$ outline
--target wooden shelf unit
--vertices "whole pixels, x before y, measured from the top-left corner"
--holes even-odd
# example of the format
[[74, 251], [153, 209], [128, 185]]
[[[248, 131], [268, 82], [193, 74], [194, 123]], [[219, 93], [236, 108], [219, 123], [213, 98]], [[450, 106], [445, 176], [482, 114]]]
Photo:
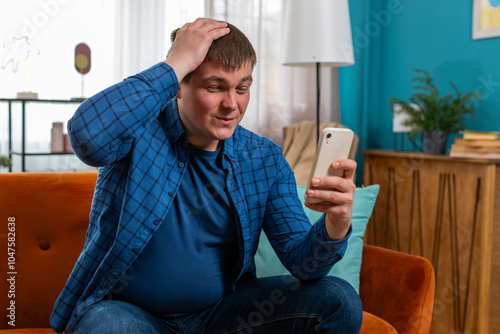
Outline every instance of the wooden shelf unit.
[[380, 192], [365, 237], [367, 243], [422, 256], [433, 262], [436, 273], [436, 291], [431, 333], [500, 333], [500, 161], [465, 159], [403, 151], [364, 150], [364, 185], [380, 184]]

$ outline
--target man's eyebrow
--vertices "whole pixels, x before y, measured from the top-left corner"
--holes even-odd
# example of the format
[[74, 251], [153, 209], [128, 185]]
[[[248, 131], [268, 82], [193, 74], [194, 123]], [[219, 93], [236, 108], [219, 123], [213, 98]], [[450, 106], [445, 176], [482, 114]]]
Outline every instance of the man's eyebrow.
[[247, 76], [243, 78], [242, 79], [240, 82], [250, 81], [251, 82], [253, 81], [253, 77], [250, 75], [251, 76]]
[[[230, 83], [223, 77], [222, 77], [214, 75], [203, 79], [204, 82], [215, 81], [221, 82], [225, 84], [226, 84]], [[240, 81], [240, 83], [247, 81], [253, 82], [253, 78], [251, 75], [243, 77]]]

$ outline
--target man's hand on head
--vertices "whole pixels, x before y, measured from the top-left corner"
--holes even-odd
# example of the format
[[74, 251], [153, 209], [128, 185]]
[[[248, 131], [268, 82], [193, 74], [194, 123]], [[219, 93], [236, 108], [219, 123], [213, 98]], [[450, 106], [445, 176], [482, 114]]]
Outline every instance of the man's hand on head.
[[171, 66], [176, 74], [179, 82], [188, 74], [195, 70], [204, 60], [209, 48], [213, 41], [229, 33], [229, 29], [226, 23], [207, 18], [199, 18], [191, 23], [187, 23], [177, 31], [176, 37], [170, 49], [164, 62]]
[[348, 233], [352, 217], [353, 199], [355, 190], [354, 177], [357, 165], [354, 160], [347, 159], [343, 159], [333, 163], [332, 168], [339, 170], [343, 170], [343, 177], [334, 176], [320, 177], [311, 179], [311, 188], [307, 189], [307, 196], [313, 198], [322, 200], [322, 202], [313, 204], [305, 202], [306, 206], [313, 210], [326, 213], [325, 220], [326, 229], [329, 236], [332, 240], [339, 240], [344, 238]]

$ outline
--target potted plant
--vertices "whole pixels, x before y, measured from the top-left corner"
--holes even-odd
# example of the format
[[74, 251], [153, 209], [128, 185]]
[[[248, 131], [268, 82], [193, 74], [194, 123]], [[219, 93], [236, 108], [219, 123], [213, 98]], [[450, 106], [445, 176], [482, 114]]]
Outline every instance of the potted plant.
[[2, 155], [0, 155], [0, 166], [7, 167], [11, 167], [11, 159], [10, 161], [9, 157]]
[[393, 112], [398, 113], [405, 113], [408, 118], [401, 124], [413, 128], [409, 134], [409, 139], [414, 139], [423, 133], [424, 135], [424, 152], [432, 154], [444, 154], [447, 142], [448, 134], [452, 133], [456, 133], [465, 129], [464, 116], [469, 115], [475, 117], [475, 112], [476, 106], [470, 103], [474, 99], [479, 98], [483, 95], [478, 92], [470, 91], [465, 94], [461, 94], [455, 85], [450, 83], [455, 93], [449, 93], [441, 96], [437, 87], [433, 82], [431, 75], [427, 71], [420, 69], [414, 69], [419, 74], [412, 81], [418, 83], [412, 88], [417, 91], [409, 97], [407, 102], [395, 97], [389, 99], [389, 104], [394, 105], [399, 105], [399, 108], [393, 108]]

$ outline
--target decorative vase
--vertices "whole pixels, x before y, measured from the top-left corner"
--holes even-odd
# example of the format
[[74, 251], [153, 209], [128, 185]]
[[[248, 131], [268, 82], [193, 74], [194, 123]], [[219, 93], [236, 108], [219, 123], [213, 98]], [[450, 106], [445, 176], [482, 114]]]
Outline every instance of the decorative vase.
[[447, 145], [448, 134], [443, 131], [424, 131], [424, 153], [429, 154], [445, 154], [446, 149]]

